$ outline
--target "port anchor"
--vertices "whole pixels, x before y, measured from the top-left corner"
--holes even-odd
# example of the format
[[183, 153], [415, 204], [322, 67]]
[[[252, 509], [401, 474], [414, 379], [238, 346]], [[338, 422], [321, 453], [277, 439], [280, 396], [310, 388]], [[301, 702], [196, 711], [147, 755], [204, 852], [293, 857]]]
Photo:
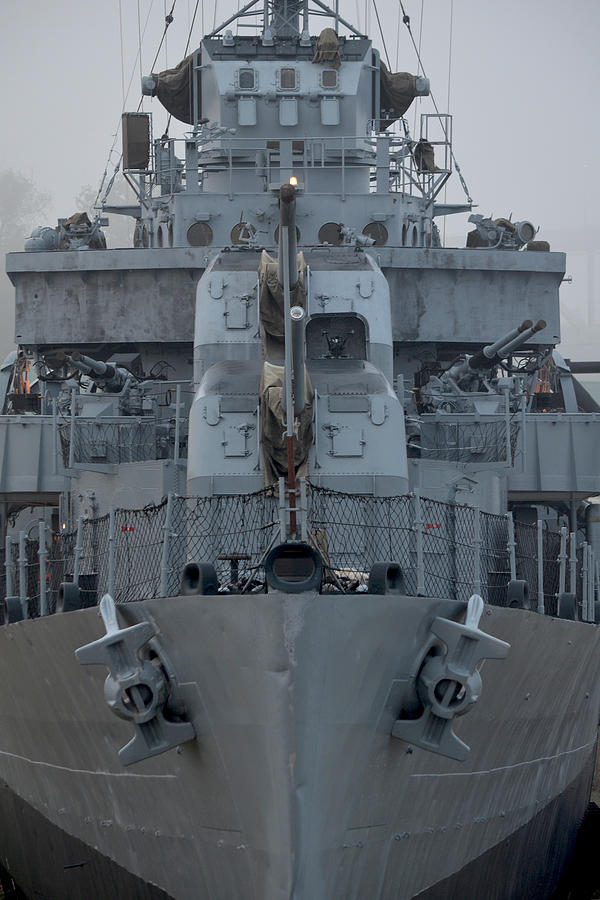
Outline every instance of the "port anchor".
[[127, 766], [174, 748], [196, 736], [191, 722], [171, 722], [165, 716], [165, 706], [169, 696], [169, 684], [161, 668], [148, 659], [142, 659], [139, 654], [141, 650], [157, 633], [154, 625], [146, 621], [122, 629], [119, 625], [114, 600], [109, 594], [105, 594], [100, 603], [100, 611], [106, 630], [105, 636], [76, 650], [75, 655], [82, 665], [94, 664], [107, 666], [110, 672], [105, 682], [104, 693], [107, 705], [118, 717], [132, 722], [136, 732], [132, 740], [119, 750], [119, 761]]
[[452, 729], [453, 719], [469, 711], [481, 695], [482, 681], [477, 666], [482, 659], [501, 659], [506, 657], [510, 648], [509, 644], [481, 631], [478, 626], [484, 606], [482, 598], [475, 593], [469, 600], [464, 624], [439, 617], [434, 620], [429, 630], [447, 646], [445, 655], [428, 656], [417, 677], [417, 693], [425, 710], [418, 719], [397, 719], [392, 730], [392, 736], [404, 740], [421, 748], [456, 760], [465, 761], [471, 748], [456, 736]]

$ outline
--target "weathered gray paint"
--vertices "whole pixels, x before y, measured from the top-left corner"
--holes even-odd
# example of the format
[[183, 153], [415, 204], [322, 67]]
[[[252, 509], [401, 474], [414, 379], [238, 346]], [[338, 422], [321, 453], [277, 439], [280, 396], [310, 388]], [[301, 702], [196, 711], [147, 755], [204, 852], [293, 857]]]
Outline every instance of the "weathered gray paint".
[[[457, 734], [472, 747], [468, 760], [461, 764], [411, 747], [389, 736], [405, 692], [411, 693], [411, 672], [434, 615], [455, 616], [463, 607], [455, 602], [398, 596], [273, 595], [186, 597], [129, 604], [118, 609], [124, 625], [149, 617], [158, 624], [160, 645], [174, 664], [180, 689], [198, 734], [197, 741], [123, 771], [116, 752], [131, 735], [131, 727], [114, 717], [103, 702], [104, 668], [78, 667], [73, 650], [103, 633], [95, 609], [0, 628], [0, 655], [13, 674], [0, 696], [0, 777], [49, 823], [96, 847], [100, 853], [178, 900], [349, 900], [410, 898], [456, 873], [523, 827], [523, 841], [536, 840], [536, 815], [579, 779], [592, 776], [600, 694], [597, 666], [600, 633], [595, 627], [508, 609], [487, 608], [481, 627], [511, 644], [509, 659], [484, 664], [482, 698], [456, 725]], [[27, 862], [27, 837], [14, 824], [3, 832], [3, 848], [16, 878], [31, 896], [35, 890], [60, 898], [71, 897], [65, 873], [52, 865], [32, 871]], [[557, 852], [564, 855], [586, 805], [582, 793], [557, 825], [564, 839]], [[520, 896], [509, 889], [516, 872], [489, 884], [489, 900]], [[90, 899], [103, 897], [102, 886], [84, 866], [77, 883]], [[542, 857], [528, 860], [531, 875], [545, 876]]]
[[164, 255], [146, 250], [66, 251], [8, 254], [7, 270], [15, 286], [15, 337], [19, 344], [57, 345], [126, 342], [192, 342], [195, 286], [205, 265], [205, 254], [190, 250], [165, 250]]

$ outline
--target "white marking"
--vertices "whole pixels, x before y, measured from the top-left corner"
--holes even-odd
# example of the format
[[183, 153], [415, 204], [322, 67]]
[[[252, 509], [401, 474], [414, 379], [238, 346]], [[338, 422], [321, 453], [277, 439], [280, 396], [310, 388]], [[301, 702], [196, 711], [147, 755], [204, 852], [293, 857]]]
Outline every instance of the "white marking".
[[484, 770], [465, 772], [428, 773], [414, 774], [409, 777], [414, 778], [433, 778], [481, 775], [486, 775], [499, 772], [550, 761], [593, 747], [597, 741], [595, 739], [577, 748], [556, 754], [552, 756], [538, 758], [533, 760], [528, 760], [510, 765]]
[[158, 774], [154, 775], [130, 772], [119, 772], [97, 771], [73, 768], [38, 760], [34, 760], [24, 756], [6, 751], [0, 749], [0, 756], [9, 757], [23, 761], [35, 766], [44, 767], [69, 772], [75, 774], [85, 774], [98, 776], [117, 777], [123, 777], [145, 779], [175, 779], [177, 776], [173, 774]]

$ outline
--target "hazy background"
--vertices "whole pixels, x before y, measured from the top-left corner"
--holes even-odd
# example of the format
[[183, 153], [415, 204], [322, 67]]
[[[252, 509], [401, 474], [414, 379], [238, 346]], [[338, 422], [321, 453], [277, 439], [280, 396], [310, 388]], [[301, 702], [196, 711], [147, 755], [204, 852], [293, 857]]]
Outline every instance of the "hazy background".
[[[453, 113], [454, 151], [479, 213], [529, 219], [540, 226], [539, 238], [549, 240], [553, 249], [569, 251], [567, 270], [574, 282], [562, 286], [563, 355], [599, 359], [600, 321], [596, 301], [600, 231], [597, 219], [600, 198], [597, 165], [600, 119], [598, 112], [600, 5], [596, 0], [503, 0], [404, 0], [439, 109]], [[2, 143], [0, 151], [0, 250], [20, 249], [33, 224], [54, 224], [94, 198], [116, 137], [109, 175], [120, 152], [120, 109], [136, 110], [140, 95], [139, 38], [142, 34], [141, 72], [149, 73], [172, 0], [103, 0], [102, 4], [81, 0], [3, 0], [3, 22], [0, 38], [0, 82], [2, 86]], [[406, 27], [401, 23], [399, 2], [376, 0], [392, 68], [417, 72], [417, 63]], [[196, 0], [176, 0], [173, 24], [154, 70], [174, 65], [183, 56]], [[385, 53], [371, 0], [340, 0], [340, 13], [369, 32], [384, 59]], [[199, 4], [190, 48], [236, 7], [229, 3], [203, 2]], [[12, 288], [4, 273], [0, 277], [0, 356], [10, 348], [13, 334]], [[446, 244], [463, 247], [467, 228], [464, 215], [446, 222]], [[153, 111], [155, 136], [162, 134], [167, 116], [157, 102], [146, 99], [144, 109]], [[455, 174], [448, 188], [448, 201], [460, 202], [465, 197]], [[122, 243], [123, 223], [115, 236], [107, 229], [109, 245]], [[418, 120], [411, 108], [407, 114], [413, 133], [418, 132]], [[433, 111], [429, 100], [423, 100], [415, 111]], [[310, 29], [315, 32], [328, 23], [317, 18]], [[180, 134], [184, 127], [175, 124], [170, 134]]]

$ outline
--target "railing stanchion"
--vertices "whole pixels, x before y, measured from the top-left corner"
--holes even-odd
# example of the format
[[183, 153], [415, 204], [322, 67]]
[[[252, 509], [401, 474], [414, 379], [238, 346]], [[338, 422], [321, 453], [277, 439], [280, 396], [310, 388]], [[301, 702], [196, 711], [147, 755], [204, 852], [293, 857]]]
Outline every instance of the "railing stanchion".
[[569, 591], [577, 597], [577, 556], [576, 533], [572, 531], [570, 532], [569, 561]]
[[69, 469], [74, 468], [75, 454], [75, 439], [76, 417], [76, 399], [77, 393], [75, 389], [72, 389], [71, 394], [71, 409], [70, 432], [70, 438], [68, 462]]
[[287, 514], [284, 479], [280, 477], [278, 481], [279, 493], [279, 510], [280, 532], [281, 541], [285, 542], [287, 538]]
[[543, 543], [543, 521], [538, 518], [537, 523], [537, 572], [538, 596], [537, 611], [541, 614], [545, 614], [544, 593], [544, 570]]
[[558, 593], [561, 594], [566, 591], [566, 575], [568, 555], [567, 552], [567, 529], [563, 526], [560, 531], [560, 549], [558, 558], [559, 566], [559, 582]]
[[177, 383], [176, 390], [176, 398], [175, 405], [176, 403], [175, 422], [174, 445], [174, 461], [176, 464], [179, 460], [180, 427], [181, 389], [181, 385]]
[[589, 621], [589, 612], [588, 607], [589, 603], [588, 590], [589, 575], [588, 560], [588, 543], [584, 541], [582, 549], [582, 621]]
[[481, 551], [482, 547], [480, 510], [478, 506], [473, 508], [474, 520], [474, 559], [473, 582], [473, 593], [481, 595]]
[[47, 575], [46, 556], [46, 524], [44, 520], [39, 520], [39, 541], [38, 550], [39, 568], [40, 590], [40, 615], [45, 617], [48, 613], [46, 573]]
[[109, 512], [108, 561], [108, 592], [113, 599], [115, 599], [115, 575], [116, 547], [116, 525], [115, 508], [111, 507]]
[[168, 597], [168, 587], [170, 570], [169, 563], [170, 542], [172, 525], [172, 519], [174, 496], [172, 492], [168, 494], [163, 531], [163, 537], [161, 569], [160, 597]]
[[424, 563], [423, 524], [420, 492], [418, 488], [413, 493], [414, 514], [413, 517], [413, 530], [415, 534], [416, 548], [416, 557], [417, 595], [422, 597], [425, 593], [425, 574]]
[[5, 594], [7, 598], [13, 596], [13, 576], [12, 553], [12, 540], [10, 536], [6, 534], [5, 545]]
[[510, 511], [506, 513], [507, 525], [507, 550], [509, 558], [510, 574], [510, 580], [516, 580], [516, 549], [515, 534], [513, 514]]
[[79, 516], [78, 519], [76, 537], [76, 543], [74, 549], [73, 581], [76, 586], [79, 586], [81, 562], [81, 558], [83, 549], [82, 539], [83, 541], [83, 516]]
[[19, 568], [19, 593], [23, 617], [27, 618], [28, 614], [27, 556], [26, 549], [26, 540], [24, 531], [19, 531], [19, 556], [18, 560]]

